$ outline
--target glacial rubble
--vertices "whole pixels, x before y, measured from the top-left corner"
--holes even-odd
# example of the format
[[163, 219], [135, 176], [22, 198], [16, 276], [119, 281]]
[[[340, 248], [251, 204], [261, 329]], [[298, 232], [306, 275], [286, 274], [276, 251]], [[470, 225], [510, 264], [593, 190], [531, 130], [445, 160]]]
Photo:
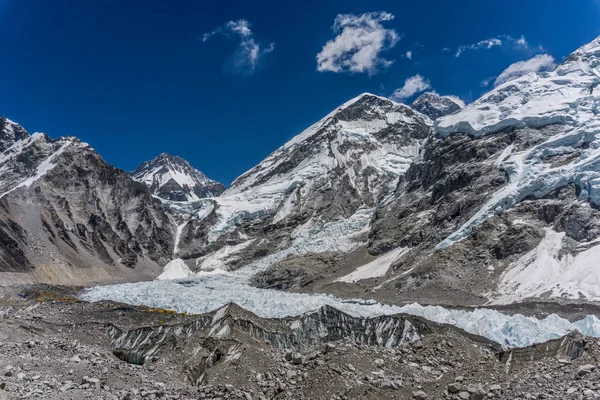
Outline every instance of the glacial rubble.
[[[36, 399], [92, 398], [137, 400], [150, 398], [183, 399], [191, 398], [264, 399], [473, 399], [498, 398], [597, 399], [600, 392], [599, 345], [596, 339], [573, 334], [542, 344], [525, 348], [505, 349], [480, 337], [466, 334], [460, 330], [410, 317], [415, 335], [398, 342], [370, 342], [369, 320], [351, 327], [349, 319], [331, 309], [297, 319], [263, 319], [231, 304], [213, 313], [200, 315], [180, 314], [166, 310], [110, 303], [76, 302], [72, 289], [43, 286], [22, 288], [9, 288], [0, 299], [0, 366], [0, 394], [7, 398], [25, 397]], [[302, 318], [313, 321], [305, 326], [307, 335], [289, 336]], [[326, 335], [310, 334], [310, 330], [322, 331], [319, 325], [337, 327]], [[386, 330], [395, 326], [381, 319]]]

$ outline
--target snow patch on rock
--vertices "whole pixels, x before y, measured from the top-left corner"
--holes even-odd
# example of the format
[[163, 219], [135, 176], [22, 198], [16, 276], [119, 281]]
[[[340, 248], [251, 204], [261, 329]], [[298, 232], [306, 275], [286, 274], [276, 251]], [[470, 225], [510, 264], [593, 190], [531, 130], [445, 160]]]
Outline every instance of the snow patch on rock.
[[183, 260], [178, 258], [171, 261], [163, 267], [163, 272], [155, 280], [168, 280], [188, 278], [194, 274], [185, 263]]
[[380, 256], [376, 259], [358, 268], [350, 274], [340, 277], [334, 281], [337, 282], [354, 283], [361, 280], [384, 276], [386, 274], [393, 263], [410, 250], [409, 248], [400, 247]]
[[536, 297], [545, 296], [557, 298], [582, 299], [590, 301], [600, 301], [600, 271], [599, 267], [600, 253], [600, 244], [576, 254], [571, 254], [564, 249], [565, 232], [556, 232], [550, 228], [546, 228], [545, 236], [537, 247], [521, 257], [504, 272], [498, 289], [499, 295], [494, 304], [516, 302], [529, 297]]

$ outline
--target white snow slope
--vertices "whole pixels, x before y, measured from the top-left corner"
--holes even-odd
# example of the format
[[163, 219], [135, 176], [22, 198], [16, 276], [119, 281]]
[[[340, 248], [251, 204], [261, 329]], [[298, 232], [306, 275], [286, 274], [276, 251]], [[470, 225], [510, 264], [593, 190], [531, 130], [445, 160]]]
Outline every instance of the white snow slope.
[[171, 261], [163, 267], [163, 272], [155, 280], [165, 280], [180, 279], [189, 277], [193, 275], [193, 273], [185, 263], [183, 260], [178, 258]]
[[[439, 119], [434, 126], [438, 135], [447, 136], [455, 132], [461, 132], [474, 136], [488, 135], [508, 127], [540, 127], [552, 124], [562, 125], [556, 134], [545, 141], [523, 151], [508, 151], [498, 163], [500, 169], [508, 173], [509, 183], [495, 194], [470, 220], [440, 243], [436, 248], [443, 248], [467, 237], [474, 228], [490, 216], [509, 209], [528, 195], [539, 197], [569, 183], [575, 183], [583, 188], [580, 200], [600, 204], [600, 120], [597, 115], [600, 110], [600, 90], [597, 86], [600, 81], [600, 37], [575, 52], [552, 72], [531, 73], [501, 85], [457, 113]], [[558, 166], [544, 160], [549, 156], [575, 154], [574, 160]]]
[[498, 289], [499, 295], [492, 303], [505, 303], [518, 301], [528, 297], [546, 295], [553, 297], [563, 297], [596, 301], [600, 301], [600, 245], [592, 246], [574, 255], [563, 250], [565, 234], [556, 232], [546, 227], [545, 237], [536, 248], [521, 257], [504, 272]]
[[[72, 147], [74, 150], [90, 148], [88, 144], [80, 141], [72, 137], [62, 137], [54, 141], [49, 140], [43, 133], [34, 133], [31, 136], [18, 140], [3, 152], [0, 155], [0, 198], [22, 187], [28, 187], [38, 180], [55, 167], [57, 158], [66, 150]], [[30, 171], [22, 171], [15, 167], [15, 158], [30, 150], [45, 156], [43, 157], [38, 157], [35, 164]]]
[[364, 265], [357, 268], [356, 270], [349, 274], [341, 277], [334, 281], [338, 282], [354, 283], [360, 280], [384, 276], [387, 272], [393, 263], [410, 250], [409, 248], [400, 247], [380, 256], [376, 259]]

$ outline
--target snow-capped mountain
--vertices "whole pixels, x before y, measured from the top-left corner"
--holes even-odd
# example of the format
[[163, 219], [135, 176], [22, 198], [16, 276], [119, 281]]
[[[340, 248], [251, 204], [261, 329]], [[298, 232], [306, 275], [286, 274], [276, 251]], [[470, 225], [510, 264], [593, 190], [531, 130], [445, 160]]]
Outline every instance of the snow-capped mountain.
[[456, 99], [448, 96], [441, 96], [433, 92], [427, 92], [419, 96], [410, 106], [410, 107], [434, 120], [453, 113], [460, 110], [465, 105], [460, 103]]
[[346, 237], [361, 231], [366, 234], [365, 225], [377, 204], [396, 187], [398, 181], [418, 154], [431, 128], [421, 116], [409, 107], [375, 95], [364, 94], [342, 105], [275, 151], [255, 167], [235, 180], [229, 189], [218, 198], [205, 200], [189, 222], [181, 225], [178, 246], [179, 254], [190, 256], [207, 254], [208, 249], [218, 249], [227, 243], [241, 245], [245, 254], [266, 254], [277, 248], [285, 248], [309, 236], [318, 235], [329, 223], [345, 221], [346, 232], [324, 239], [330, 242], [333, 250], [338, 245], [351, 248]]
[[172, 252], [172, 227], [160, 202], [152, 197], [145, 186], [134, 181], [124, 172], [108, 165], [90, 146], [73, 137], [64, 137], [53, 140], [41, 133], [30, 135], [15, 123], [3, 119], [0, 141], [5, 147], [0, 155], [0, 274], [4, 283], [39, 281], [74, 284], [146, 279], [155, 277]]
[[147, 185], [153, 194], [163, 199], [175, 201], [188, 201], [199, 200], [200, 198], [213, 197], [220, 195], [225, 189], [224, 185], [208, 178], [206, 175], [192, 167], [185, 159], [165, 153], [163, 153], [155, 158], [140, 165], [131, 175], [134, 179]]

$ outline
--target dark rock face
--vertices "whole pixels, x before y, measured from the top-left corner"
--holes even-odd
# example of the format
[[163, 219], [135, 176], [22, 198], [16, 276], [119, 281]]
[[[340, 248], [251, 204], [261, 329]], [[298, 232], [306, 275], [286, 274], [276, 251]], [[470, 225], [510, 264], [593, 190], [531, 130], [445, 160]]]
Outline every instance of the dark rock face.
[[429, 92], [421, 95], [410, 105], [410, 107], [434, 120], [443, 116], [451, 114], [463, 108], [458, 103], [447, 97], [442, 96]]
[[213, 197], [220, 195], [225, 189], [224, 185], [220, 183], [209, 179], [201, 172], [195, 169], [185, 159], [165, 153], [162, 153], [157, 157], [140, 165], [131, 175], [134, 179], [147, 185], [152, 194], [164, 199], [174, 201], [183, 201], [196, 200], [200, 198]]
[[0, 193], [0, 272], [19, 272], [7, 281], [42, 281], [68, 283], [111, 282], [153, 278], [160, 270], [160, 266], [169, 260], [173, 249], [172, 226], [160, 202], [152, 197], [145, 186], [131, 179], [128, 174], [109, 165], [89, 146], [72, 137], [53, 140], [44, 135], [37, 134], [32, 136], [13, 127], [13, 132], [19, 132], [19, 139], [2, 153]]
[[[509, 145], [517, 151], [528, 148], [560, 132], [562, 126], [550, 125], [537, 129], [525, 128], [505, 131], [482, 137], [472, 137], [458, 133], [443, 139], [430, 137], [423, 150], [422, 158], [413, 163], [397, 187], [394, 198], [378, 209], [369, 236], [369, 252], [376, 255], [401, 246], [413, 249], [395, 263], [393, 270], [399, 271], [411, 269], [410, 273], [395, 280], [394, 289], [398, 299], [418, 301], [424, 303], [436, 303], [442, 297], [446, 303], [463, 304], [467, 302], [474, 304], [486, 301], [485, 294], [493, 291], [504, 270], [521, 255], [535, 248], [544, 236], [543, 228], [549, 225], [557, 232], [565, 232], [567, 237], [579, 242], [587, 242], [599, 236], [600, 211], [587, 201], [577, 201], [580, 190], [576, 184], [568, 184], [546, 195], [529, 196], [518, 199], [511, 209], [491, 217], [474, 229], [467, 238], [441, 250], [434, 250], [436, 245], [467, 222], [494, 194], [508, 183], [505, 173], [494, 162]], [[556, 159], [548, 159], [547, 163], [555, 163]]]
[[508, 133], [475, 140], [465, 135], [456, 134], [445, 140], [431, 137], [423, 150], [423, 157], [411, 166], [397, 187], [394, 201], [379, 209], [370, 236], [370, 247], [372, 253], [399, 246], [417, 246], [422, 243], [433, 244], [440, 241], [467, 220], [480, 206], [494, 190], [506, 184], [504, 174], [492, 165], [484, 162], [493, 155], [500, 152], [514, 140], [514, 136]]
[[322, 253], [311, 255], [305, 255], [284, 260], [253, 276], [252, 283], [255, 287], [281, 290], [294, 289], [299, 289], [331, 271], [333, 266], [341, 260], [341, 255], [337, 253]]

